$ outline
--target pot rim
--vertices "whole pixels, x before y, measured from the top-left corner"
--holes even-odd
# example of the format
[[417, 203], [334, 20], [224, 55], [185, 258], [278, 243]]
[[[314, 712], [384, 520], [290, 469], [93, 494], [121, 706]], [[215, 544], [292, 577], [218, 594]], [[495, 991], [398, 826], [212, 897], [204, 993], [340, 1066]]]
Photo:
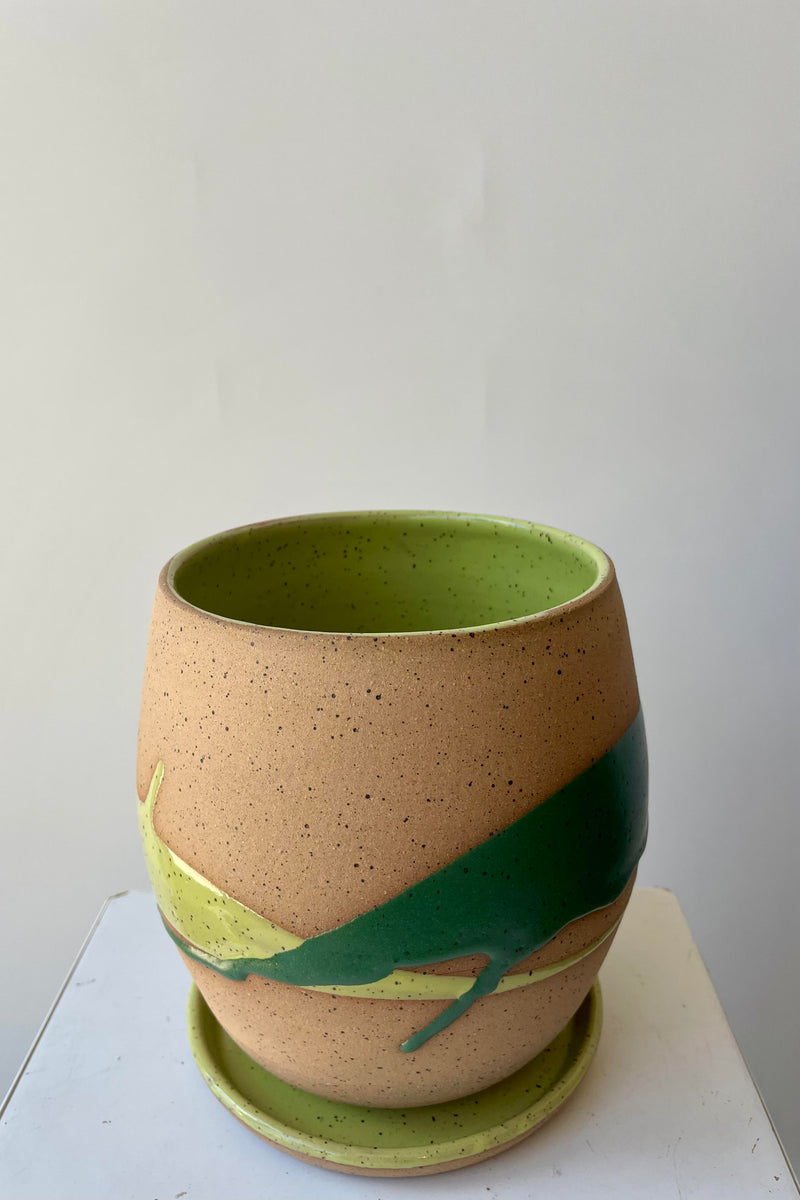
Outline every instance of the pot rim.
[[[602, 549], [579, 536], [546, 524], [508, 517], [451, 510], [378, 509], [370, 510], [331, 511], [282, 517], [248, 523], [225, 530], [195, 542], [173, 555], [162, 568], [159, 579], [160, 586], [170, 600], [194, 613], [217, 623], [255, 630], [266, 630], [304, 637], [352, 640], [358, 639], [437, 638], [444, 635], [457, 636], [504, 630], [551, 618], [582, 605], [609, 586], [615, 577], [613, 562]], [[546, 536], [581, 553], [596, 569], [596, 578], [584, 591], [557, 605], [501, 621], [475, 625], [404, 631], [348, 631], [318, 630], [245, 621], [205, 609], [187, 599], [176, 589], [175, 578], [177, 571], [196, 554], [228, 539], [256, 529], [296, 526], [345, 520], [354, 521], [377, 517], [395, 519], [445, 519], [460, 523], [482, 522]]]

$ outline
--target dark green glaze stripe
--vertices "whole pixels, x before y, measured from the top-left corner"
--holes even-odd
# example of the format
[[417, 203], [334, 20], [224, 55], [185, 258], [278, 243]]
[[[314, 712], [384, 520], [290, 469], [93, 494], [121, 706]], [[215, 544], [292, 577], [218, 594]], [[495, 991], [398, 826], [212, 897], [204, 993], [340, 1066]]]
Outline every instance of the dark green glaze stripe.
[[551, 940], [567, 923], [612, 903], [623, 891], [644, 849], [647, 832], [647, 752], [641, 711], [623, 737], [596, 763], [512, 825], [392, 899], [349, 922], [269, 958], [225, 962], [223, 973], [237, 979], [251, 973], [296, 986], [354, 985], [375, 982], [398, 968], [419, 966], [475, 953], [488, 955], [489, 961], [470, 989], [401, 1046], [404, 1051], [413, 1051], [460, 1016], [477, 998], [489, 994], [512, 967]]
[[271, 978], [271, 974], [264, 966], [273, 962], [275, 958], [250, 958], [220, 959], [185, 940], [171, 925], [161, 912], [162, 921], [167, 932], [182, 952], [193, 961], [209, 967], [226, 978], [240, 982], [252, 974], [260, 975]]

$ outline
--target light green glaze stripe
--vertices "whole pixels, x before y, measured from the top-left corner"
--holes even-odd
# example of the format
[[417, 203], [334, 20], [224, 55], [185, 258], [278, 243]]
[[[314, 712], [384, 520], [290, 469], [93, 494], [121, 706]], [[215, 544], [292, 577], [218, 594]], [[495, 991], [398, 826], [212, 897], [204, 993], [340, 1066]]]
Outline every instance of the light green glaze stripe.
[[[302, 939], [281, 928], [218, 889], [175, 854], [157, 835], [153, 821], [154, 806], [164, 774], [164, 763], [158, 762], [145, 802], [139, 805], [139, 823], [146, 861], [157, 902], [170, 935], [189, 957], [223, 974], [231, 974], [241, 960], [264, 958], [302, 944]], [[354, 998], [404, 1000], [454, 1000], [467, 993], [475, 983], [474, 977], [426, 975], [408, 970], [397, 970], [373, 983], [354, 985], [305, 986], [304, 990]], [[526, 972], [504, 975], [493, 994], [502, 993], [544, 980], [575, 965], [599, 948], [617, 930], [618, 920], [601, 936], [579, 952], [557, 963]]]
[[159, 908], [168, 921], [189, 941], [200, 947], [208, 954], [221, 958], [267, 957], [282, 950], [298, 947], [304, 940], [282, 929], [219, 890], [171, 851], [157, 835], [153, 823], [154, 805], [164, 774], [164, 764], [160, 761], [156, 767], [145, 802], [139, 805], [139, 823], [146, 862]]
[[[365, 985], [303, 985], [303, 990], [316, 991], [338, 996], [398, 1000], [454, 1000], [467, 993], [475, 983], [474, 977], [426, 975], [411, 971], [397, 970], [382, 980]], [[606, 932], [588, 946], [571, 957], [538, 969], [504, 976], [491, 994], [500, 994], [547, 979], [576, 964], [600, 947], [615, 931], [619, 923], [619, 918]], [[258, 961], [251, 972], [246, 959], [219, 959], [186, 942], [170, 925], [165, 923], [166, 930], [179, 947], [187, 956], [227, 977], [239, 980], [252, 973], [258, 973]]]

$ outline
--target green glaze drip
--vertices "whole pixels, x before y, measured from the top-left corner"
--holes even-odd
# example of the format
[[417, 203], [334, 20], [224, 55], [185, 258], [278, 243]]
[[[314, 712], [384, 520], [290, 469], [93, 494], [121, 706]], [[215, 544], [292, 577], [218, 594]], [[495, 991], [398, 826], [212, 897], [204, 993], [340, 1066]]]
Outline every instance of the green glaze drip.
[[[153, 823], [154, 807], [164, 776], [164, 763], [157, 763], [146, 800], [139, 805], [139, 822], [145, 856], [161, 915], [168, 933], [188, 957], [231, 979], [239, 981], [260, 970], [262, 962], [280, 952], [301, 945], [303, 940], [227, 895], [181, 859], [158, 837]], [[338, 995], [370, 999], [453, 1000], [463, 995], [474, 984], [471, 977], [441, 976], [410, 971], [393, 971], [384, 978], [369, 984], [310, 988]], [[594, 951], [616, 929], [616, 924], [576, 954], [547, 966], [503, 977], [495, 992], [504, 992], [542, 980], [572, 966]]]
[[[442, 976], [409, 971], [394, 971], [382, 979], [369, 984], [349, 985], [309, 986], [306, 990], [322, 991], [332, 995], [371, 999], [412, 1000], [450, 1000], [459, 998], [473, 986], [473, 977]], [[219, 958], [185, 939], [177, 929], [171, 925], [162, 912], [162, 918], [166, 931], [183, 953], [193, 961], [209, 967], [225, 977], [235, 981], [241, 981], [251, 974], [260, 974], [264, 959], [241, 957]], [[615, 933], [619, 923], [619, 918], [598, 938], [573, 955], [543, 967], [504, 976], [491, 994], [500, 994], [544, 980], [572, 967], [590, 955]]]
[[488, 956], [489, 962], [469, 989], [420, 1031], [402, 1044], [403, 1051], [412, 1052], [453, 1022], [479, 998], [494, 992], [505, 972], [551, 940], [565, 925], [616, 900], [624, 889], [644, 849], [647, 832], [647, 757], [643, 718], [640, 712], [627, 732], [599, 761], [506, 829], [382, 905], [338, 927], [267, 958], [208, 965], [237, 980], [252, 972], [283, 983], [304, 987], [362, 985], [383, 979], [399, 967], [413, 967], [476, 953]]
[[[287, 984], [346, 994], [400, 997], [423, 986], [430, 998], [453, 998], [453, 1003], [401, 1046], [412, 1052], [459, 1017], [478, 998], [515, 985], [519, 976], [503, 978], [510, 969], [551, 940], [567, 924], [616, 900], [624, 889], [644, 849], [647, 831], [647, 758], [643, 719], [640, 712], [624, 736], [595, 764], [506, 829], [382, 905], [328, 932], [302, 942], [220, 892], [174, 855], [155, 835], [151, 816], [164, 769], [160, 763], [140, 816], [148, 863], [169, 933], [189, 956], [236, 981], [254, 973]], [[475, 953], [487, 955], [489, 963], [472, 983], [397, 971]], [[554, 967], [555, 971], [571, 965], [570, 959]]]
[[342, 925], [260, 963], [259, 973], [274, 980], [299, 986], [367, 983], [384, 977], [397, 967], [418, 966], [476, 953], [487, 955], [489, 962], [468, 991], [401, 1046], [412, 1052], [453, 1022], [479, 998], [493, 992], [506, 971], [551, 940], [566, 924], [613, 902], [624, 889], [644, 849], [647, 831], [647, 758], [643, 718], [640, 712], [624, 736], [595, 764], [510, 826], [386, 903]]

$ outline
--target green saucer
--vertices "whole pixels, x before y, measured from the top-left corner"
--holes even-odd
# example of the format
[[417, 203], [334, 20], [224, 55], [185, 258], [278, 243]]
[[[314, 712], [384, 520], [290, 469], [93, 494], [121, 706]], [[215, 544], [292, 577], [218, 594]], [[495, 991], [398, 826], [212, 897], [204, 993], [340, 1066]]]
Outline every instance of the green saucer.
[[223, 1030], [193, 984], [188, 1003], [189, 1040], [195, 1060], [212, 1092], [232, 1114], [261, 1137], [289, 1153], [336, 1171], [383, 1176], [436, 1173], [459, 1167], [496, 1154], [531, 1133], [558, 1110], [582, 1079], [597, 1048], [602, 1022], [600, 985], [595, 984], [570, 1022], [545, 1050], [504, 1081], [460, 1100], [428, 1106], [399, 1109], [362, 1107], [324, 1099], [285, 1083], [252, 1061]]

